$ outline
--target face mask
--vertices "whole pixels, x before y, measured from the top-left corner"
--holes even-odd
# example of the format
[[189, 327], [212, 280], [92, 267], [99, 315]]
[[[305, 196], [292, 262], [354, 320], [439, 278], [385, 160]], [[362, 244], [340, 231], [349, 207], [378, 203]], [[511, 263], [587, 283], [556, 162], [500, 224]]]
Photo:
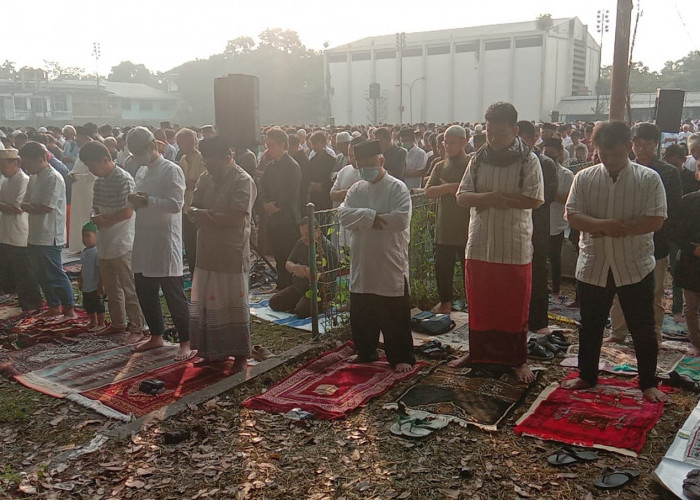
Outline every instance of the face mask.
[[364, 167], [360, 169], [360, 178], [369, 182], [374, 182], [378, 176], [380, 171], [380, 167]]

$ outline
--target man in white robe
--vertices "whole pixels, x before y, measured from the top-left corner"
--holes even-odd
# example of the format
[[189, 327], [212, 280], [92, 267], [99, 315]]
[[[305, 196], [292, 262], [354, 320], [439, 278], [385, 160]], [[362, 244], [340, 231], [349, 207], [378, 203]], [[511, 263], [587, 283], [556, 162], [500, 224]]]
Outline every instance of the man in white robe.
[[[96, 178], [89, 170], [87, 166], [77, 157], [69, 177], [73, 183], [71, 187], [71, 199], [69, 221], [69, 252], [74, 253], [78, 253], [82, 251], [84, 247], [82, 241], [82, 226], [90, 220], [92, 208], [93, 189]], [[87, 130], [83, 127], [76, 127], [76, 135], [75, 140], [79, 148], [80, 148], [92, 140]]]

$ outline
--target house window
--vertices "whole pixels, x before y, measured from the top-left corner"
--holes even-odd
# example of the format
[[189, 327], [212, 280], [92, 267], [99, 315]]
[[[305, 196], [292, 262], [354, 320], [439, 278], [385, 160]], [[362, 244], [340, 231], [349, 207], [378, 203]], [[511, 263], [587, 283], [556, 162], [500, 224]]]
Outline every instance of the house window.
[[140, 110], [145, 111], [150, 111], [153, 109], [153, 105], [152, 101], [148, 100], [144, 100], [140, 102]]
[[131, 101], [127, 99], [123, 99], [121, 103], [121, 106], [122, 110], [131, 110]]
[[14, 97], [14, 109], [17, 111], [28, 111], [27, 101], [27, 97]]
[[172, 108], [172, 106], [170, 102], [169, 101], [165, 101], [161, 103], [160, 106], [161, 111], [170, 111]]
[[31, 108], [33, 112], [45, 113], [47, 110], [47, 103], [45, 98], [41, 97], [31, 98]]
[[53, 111], [58, 112], [68, 112], [67, 96], [63, 95], [54, 95], [52, 98], [52, 107]]

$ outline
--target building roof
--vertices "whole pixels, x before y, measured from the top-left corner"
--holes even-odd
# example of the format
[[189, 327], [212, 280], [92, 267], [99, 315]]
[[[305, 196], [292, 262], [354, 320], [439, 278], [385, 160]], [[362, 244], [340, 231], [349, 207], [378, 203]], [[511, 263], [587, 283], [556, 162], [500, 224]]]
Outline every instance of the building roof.
[[[99, 87], [94, 80], [54, 80], [47, 83], [43, 81], [40, 82], [39, 90], [49, 91], [53, 90], [74, 91], [94, 91], [105, 92], [115, 97], [130, 99], [169, 100], [178, 99], [177, 95], [150, 86], [142, 83], [120, 82], [116, 82], [105, 80], [99, 80]], [[0, 91], [12, 91], [20, 93], [24, 90], [28, 93], [37, 90], [32, 84], [25, 89], [20, 88], [20, 83], [13, 80], [0, 80]]]
[[[593, 115], [596, 107], [596, 95], [582, 96], [563, 97], [555, 109], [562, 115]], [[632, 93], [630, 96], [630, 104], [632, 109], [645, 109], [654, 108], [656, 103], [656, 93]], [[686, 92], [684, 103], [684, 107], [700, 107], [700, 91], [696, 92]], [[610, 99], [610, 95], [600, 95], [600, 101], [604, 103], [606, 110]]]
[[[420, 32], [406, 33], [406, 44], [420, 44], [434, 41], [438, 39], [446, 39], [451, 37], [458, 40], [467, 39], [476, 39], [481, 37], [511, 35], [517, 33], [530, 33], [534, 31], [541, 32], [537, 27], [537, 20], [529, 21], [488, 25]], [[390, 34], [364, 38], [359, 40], [327, 49], [326, 53], [341, 52], [353, 49], [368, 48], [372, 46], [387, 46], [394, 47], [396, 43], [396, 34]], [[552, 27], [563, 24], [577, 17], [552, 19], [553, 23]]]

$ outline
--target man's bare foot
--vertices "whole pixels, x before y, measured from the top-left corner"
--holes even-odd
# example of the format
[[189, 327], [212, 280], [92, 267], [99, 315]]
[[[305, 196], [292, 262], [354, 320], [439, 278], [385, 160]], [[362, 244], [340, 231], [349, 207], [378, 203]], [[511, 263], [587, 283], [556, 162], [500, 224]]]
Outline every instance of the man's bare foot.
[[247, 358], [244, 356], [240, 356], [235, 358], [234, 363], [232, 366], [231, 371], [230, 373], [233, 374], [243, 372], [247, 367]]
[[440, 302], [434, 306], [430, 311], [436, 314], [450, 314], [452, 309], [452, 302]]
[[[190, 350], [190, 341], [185, 342], [181, 342], [178, 349], [178, 352], [175, 357], [175, 361], [184, 361], [192, 358], [197, 355], [197, 350]], [[162, 336], [161, 339], [161, 346], [162, 344]]]
[[412, 369], [412, 365], [411, 365], [407, 363], [397, 363], [394, 367], [394, 371], [400, 373], [408, 372]]
[[523, 383], [528, 384], [532, 383], [536, 378], [535, 374], [532, 371], [527, 364], [526, 362], [521, 365], [513, 368], [517, 380]]
[[44, 317], [49, 318], [59, 316], [61, 315], [61, 311], [59, 307], [49, 307], [47, 310], [39, 312], [36, 317]]
[[689, 348], [686, 354], [687, 357], [700, 357], [700, 349], [694, 346], [693, 346]]
[[566, 380], [561, 382], [560, 385], [563, 389], [571, 390], [575, 390], [586, 389], [592, 387], [589, 383], [580, 378], [576, 378], [574, 379]]
[[125, 345], [129, 345], [141, 343], [149, 339], [150, 335], [145, 335], [141, 332], [131, 332], [126, 338], [124, 342]]
[[106, 329], [107, 328], [105, 324], [96, 324], [91, 328], [88, 329], [92, 332], [100, 332]]
[[655, 387], [651, 387], [643, 391], [643, 395], [646, 400], [653, 403], [664, 402], [668, 402], [669, 400], [668, 396]]
[[132, 350], [135, 352], [143, 352], [161, 347], [165, 344], [163, 341], [162, 336], [158, 335], [152, 335], [149, 340], [138, 345]]
[[535, 333], [547, 335], [551, 335], [552, 334], [552, 330], [548, 327], [544, 327], [536, 331]]
[[625, 343], [626, 337], [625, 337], [621, 339], [620, 338], [616, 336], [611, 334], [612, 335], [605, 336], [603, 340], [604, 343], [611, 343], [611, 342], [620, 344]]
[[[106, 336], [116, 334], [121, 334], [126, 332], [126, 328], [124, 327], [120, 327], [110, 326], [101, 330], [96, 333], [97, 336]], [[144, 336], [139, 333], [138, 335], [141, 339]]]
[[74, 319], [78, 318], [78, 316], [74, 308], [70, 307], [72, 308], [64, 308], [63, 311], [63, 317], [66, 319]]
[[571, 300], [573, 301], [566, 302], [564, 305], [565, 307], [572, 308], [579, 308], [580, 306], [578, 301], [576, 300]]
[[97, 326], [97, 324], [93, 322], [89, 322], [87, 326], [86, 324], [86, 328], [88, 328], [88, 330], [91, 330]]
[[470, 362], [470, 358], [469, 355], [465, 355], [458, 358], [447, 363], [447, 366], [454, 368], [460, 368], [464, 366]]

